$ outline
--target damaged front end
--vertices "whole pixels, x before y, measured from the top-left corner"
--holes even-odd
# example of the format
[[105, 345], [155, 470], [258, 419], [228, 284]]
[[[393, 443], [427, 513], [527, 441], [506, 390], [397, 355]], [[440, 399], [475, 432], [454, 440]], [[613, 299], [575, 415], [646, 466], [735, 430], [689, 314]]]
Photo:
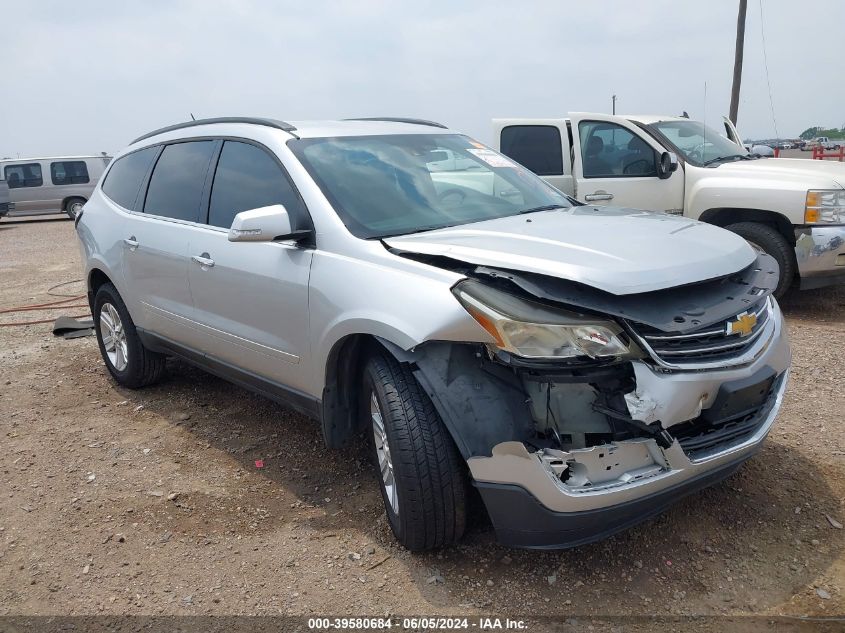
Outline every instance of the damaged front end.
[[648, 518], [682, 496], [727, 476], [758, 449], [774, 421], [786, 385], [790, 352], [780, 313], [770, 294], [774, 281], [768, 256], [760, 255], [753, 265], [730, 278], [655, 292], [619, 297], [576, 284], [537, 275], [479, 267], [464, 271], [469, 278], [455, 286], [455, 296], [494, 340], [491, 344], [428, 342], [408, 352], [386, 344], [397, 357], [409, 363], [462, 451], [502, 543], [525, 547], [568, 547], [595, 540]]

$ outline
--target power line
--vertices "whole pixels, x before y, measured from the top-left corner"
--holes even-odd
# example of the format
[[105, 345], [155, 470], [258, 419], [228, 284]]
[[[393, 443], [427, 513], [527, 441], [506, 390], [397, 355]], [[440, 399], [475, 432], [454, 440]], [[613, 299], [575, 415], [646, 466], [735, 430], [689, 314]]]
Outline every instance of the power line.
[[771, 84], [769, 74], [767, 58], [765, 33], [763, 19], [763, 7], [762, 0], [759, 0], [760, 16], [760, 24], [765, 72], [767, 81], [770, 106], [776, 138], [780, 140], [774, 109]]

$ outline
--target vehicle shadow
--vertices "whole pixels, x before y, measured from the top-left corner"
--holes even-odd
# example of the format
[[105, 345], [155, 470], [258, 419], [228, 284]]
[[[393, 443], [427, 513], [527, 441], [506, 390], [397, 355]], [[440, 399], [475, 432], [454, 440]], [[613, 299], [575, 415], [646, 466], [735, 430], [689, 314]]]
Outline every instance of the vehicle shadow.
[[[372, 543], [403, 566], [406, 574], [433, 608], [461, 610], [471, 606], [507, 613], [529, 613], [533, 604], [552, 614], [605, 613], [610, 605], [614, 612], [651, 614], [671, 602], [694, 613], [720, 612], [726, 608], [759, 612], [780, 604], [793, 590], [821, 577], [845, 547], [845, 531], [830, 529], [825, 514], [842, 520], [838, 494], [829, 488], [817, 466], [798, 450], [770, 439], [757, 456], [726, 481], [680, 501], [663, 515], [598, 543], [563, 551], [512, 550], [498, 545], [482, 505], [473, 507], [469, 529], [459, 545], [439, 551], [411, 555], [395, 543], [386, 521], [375, 473], [362, 440], [343, 451], [330, 451], [324, 448], [320, 428], [314, 421], [181, 362], [169, 361], [169, 377], [161, 385], [138, 392], [116, 388], [128, 399], [191, 433], [197, 445], [205, 444], [227, 455], [242, 470], [259, 474], [268, 484], [255, 491], [255, 501], [267, 509], [267, 532], [283, 524], [296, 524], [298, 538], [307, 541], [352, 534], [359, 541]], [[210, 528], [208, 522], [181, 528], [206, 534]]]
[[794, 289], [789, 291], [779, 302], [781, 308], [786, 318], [809, 319], [840, 322], [845, 322], [845, 296], [845, 285], [837, 285], [817, 289], [800, 291]]
[[6, 216], [0, 218], [0, 227], [6, 227], [25, 224], [35, 224], [51, 222], [68, 221], [73, 221], [70, 217], [65, 214], [49, 214], [51, 215], [37, 216], [13, 216], [16, 220]]

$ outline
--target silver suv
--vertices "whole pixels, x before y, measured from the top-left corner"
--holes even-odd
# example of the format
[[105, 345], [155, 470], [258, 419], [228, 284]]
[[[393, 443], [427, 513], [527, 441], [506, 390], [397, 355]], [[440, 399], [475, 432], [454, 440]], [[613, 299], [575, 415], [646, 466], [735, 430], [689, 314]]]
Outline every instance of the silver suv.
[[227, 118], [185, 123], [146, 134], [116, 156], [77, 222], [100, 349], [110, 374], [122, 385], [138, 389], [159, 379], [170, 354], [316, 418], [328, 447], [339, 448], [363, 433], [369, 439], [389, 523], [399, 541], [412, 551], [446, 545], [461, 538], [471, 484], [479, 491], [501, 543], [523, 547], [565, 547], [593, 541], [654, 515], [675, 500], [727, 476], [758, 449], [771, 428], [786, 386], [790, 352], [780, 310], [770, 295], [777, 279], [777, 264], [741, 238], [718, 227], [668, 215], [579, 204], [514, 162], [468, 137], [431, 122], [401, 119], [289, 123], [265, 119]]

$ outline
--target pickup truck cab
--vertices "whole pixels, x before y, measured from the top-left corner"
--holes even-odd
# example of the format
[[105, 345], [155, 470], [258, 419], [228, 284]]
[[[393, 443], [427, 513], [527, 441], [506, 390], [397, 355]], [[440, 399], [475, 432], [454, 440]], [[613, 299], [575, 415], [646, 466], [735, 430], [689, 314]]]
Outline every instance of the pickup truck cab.
[[782, 296], [795, 281], [804, 289], [845, 282], [845, 164], [784, 158], [766, 159], [747, 152], [734, 126], [727, 119], [721, 132], [684, 117], [643, 115], [629, 116], [573, 112], [569, 117], [556, 119], [494, 119], [495, 147], [564, 192], [592, 205], [613, 205], [677, 214], [730, 229], [776, 259], [781, 273], [775, 296]]

